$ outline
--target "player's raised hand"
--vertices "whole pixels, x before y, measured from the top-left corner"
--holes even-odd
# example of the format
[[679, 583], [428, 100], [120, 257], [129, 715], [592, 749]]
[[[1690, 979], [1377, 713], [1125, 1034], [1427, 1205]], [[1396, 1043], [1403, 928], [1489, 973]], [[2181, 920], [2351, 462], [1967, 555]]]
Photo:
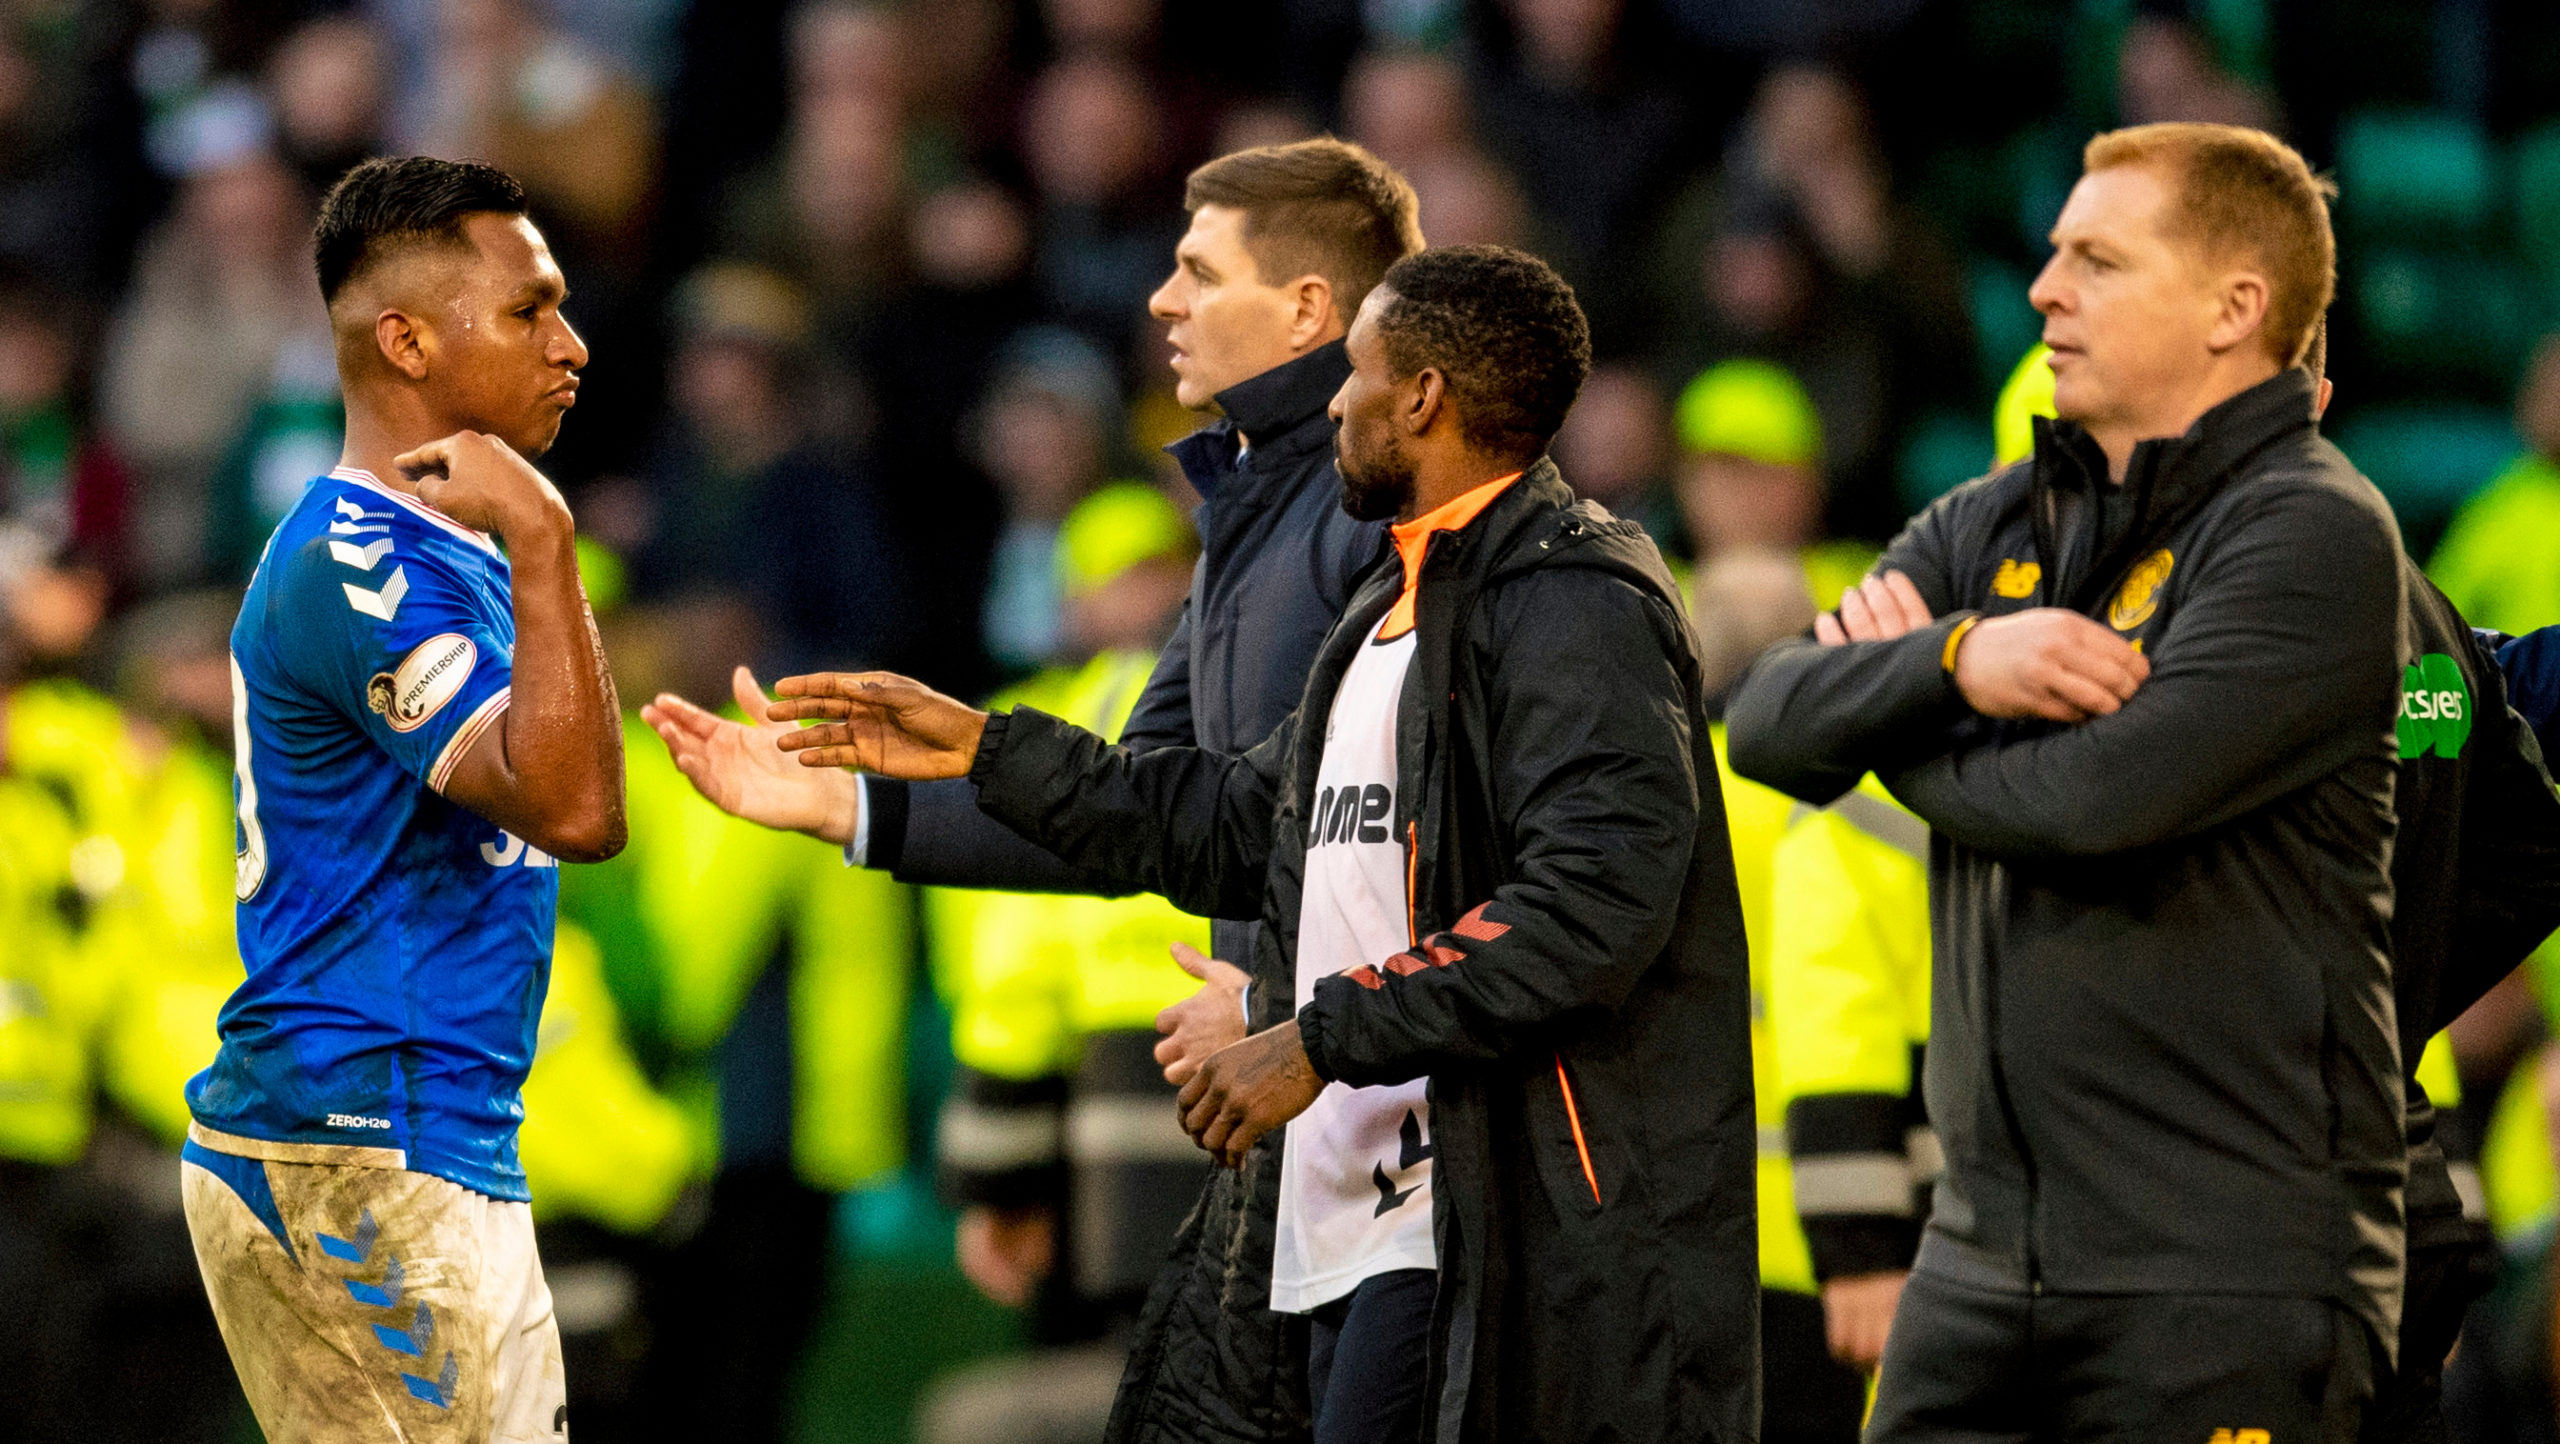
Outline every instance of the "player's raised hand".
[[550, 481], [502, 439], [466, 429], [394, 457], [394, 465], [416, 485], [420, 500], [462, 525], [493, 534], [519, 545], [546, 531], [570, 527], [570, 509]]
[[2150, 675], [2149, 660], [2109, 628], [2086, 616], [2065, 609], [2039, 608], [1980, 621], [1960, 638], [1954, 659], [1954, 678], [1967, 703], [1984, 716], [2077, 723], [2118, 711]]
[[989, 715], [895, 673], [817, 673], [781, 679], [765, 716], [777, 722], [818, 721], [819, 725], [794, 730], [778, 739], [781, 750], [798, 753], [802, 765], [813, 768], [850, 767], [900, 779], [925, 780], [965, 777], [973, 764]]
[[750, 722], [732, 721], [667, 692], [640, 708], [642, 718], [657, 732], [680, 770], [705, 798], [725, 812], [769, 828], [802, 832], [841, 845], [851, 838], [859, 823], [860, 789], [851, 773], [801, 767], [777, 745], [798, 730], [789, 724], [763, 720], [769, 702], [749, 669], [741, 665], [733, 671], [733, 695]]

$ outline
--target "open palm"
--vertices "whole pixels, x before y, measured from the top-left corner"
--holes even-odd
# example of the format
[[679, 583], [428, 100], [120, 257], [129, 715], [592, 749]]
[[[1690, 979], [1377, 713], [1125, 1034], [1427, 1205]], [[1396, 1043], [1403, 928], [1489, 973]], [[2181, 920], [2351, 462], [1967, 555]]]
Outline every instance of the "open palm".
[[[808, 833], [841, 844], [853, 834], [860, 789], [851, 773], [806, 767], [779, 748], [779, 740], [800, 730], [788, 722], [729, 720], [677, 696], [663, 693], [641, 709], [641, 716], [658, 733], [678, 768], [703, 796], [723, 811], [766, 827]], [[763, 719], [769, 702], [752, 673], [742, 665], [733, 672], [733, 694], [740, 707], [750, 719]]]

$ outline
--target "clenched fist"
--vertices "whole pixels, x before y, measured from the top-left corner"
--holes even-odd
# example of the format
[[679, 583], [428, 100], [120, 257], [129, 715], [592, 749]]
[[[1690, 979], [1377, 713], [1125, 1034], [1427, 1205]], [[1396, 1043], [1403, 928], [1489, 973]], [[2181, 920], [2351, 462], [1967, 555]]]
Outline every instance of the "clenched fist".
[[393, 463], [416, 487], [420, 501], [464, 526], [499, 536], [515, 550], [540, 537], [566, 534], [572, 527], [570, 510], [552, 483], [502, 439], [466, 429], [397, 456]]

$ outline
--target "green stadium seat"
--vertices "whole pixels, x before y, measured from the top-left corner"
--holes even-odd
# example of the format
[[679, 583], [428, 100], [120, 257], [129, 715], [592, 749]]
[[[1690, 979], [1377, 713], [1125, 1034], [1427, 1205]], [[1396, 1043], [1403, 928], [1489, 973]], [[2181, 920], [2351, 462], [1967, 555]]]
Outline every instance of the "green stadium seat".
[[2340, 129], [2338, 160], [2341, 219], [2358, 234], [2407, 240], [2473, 238], [2487, 231], [2498, 210], [2498, 178], [2489, 141], [2477, 125], [2452, 116], [2422, 111], [2363, 111], [2346, 118]]
[[2027, 350], [2041, 340], [2043, 319], [2026, 298], [2034, 273], [1996, 260], [1976, 259], [1968, 265], [1967, 284], [1975, 331], [1979, 387], [1986, 395], [1996, 391]]
[[2342, 298], [2352, 305], [2368, 359], [2383, 370], [2424, 381], [2430, 390], [2449, 382], [2475, 383], [2487, 394], [2503, 394], [2550, 316], [2542, 283], [2522, 265], [2505, 257], [2468, 252], [2377, 245], [2350, 252], [2342, 281]]
[[1989, 423], [1978, 416], [1938, 409], [1916, 417], [1904, 433], [1896, 457], [1897, 495], [1907, 512], [1916, 513], [1945, 492], [1990, 470], [1995, 447]]
[[2517, 236], [2526, 259], [2548, 280], [2560, 281], [2560, 119], [2541, 124], [2517, 139], [2512, 156]]
[[2436, 405], [2377, 405], [2349, 410], [2327, 433], [2391, 501], [2415, 555], [2432, 540], [2458, 506], [2506, 465], [2520, 447], [2504, 412], [2487, 406], [2451, 403]]

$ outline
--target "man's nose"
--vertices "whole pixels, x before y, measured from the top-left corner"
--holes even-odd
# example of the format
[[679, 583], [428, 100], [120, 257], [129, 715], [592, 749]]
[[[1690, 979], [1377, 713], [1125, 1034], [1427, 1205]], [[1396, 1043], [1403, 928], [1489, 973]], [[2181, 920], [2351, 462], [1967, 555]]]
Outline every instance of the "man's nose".
[[1168, 321], [1180, 319], [1183, 313], [1175, 295], [1177, 280], [1169, 278], [1148, 299], [1148, 312], [1155, 318]]
[[2028, 298], [2032, 307], [2041, 313], [2049, 315], [2063, 308], [2065, 301], [2062, 287], [2055, 273], [2058, 261], [2058, 257], [2043, 268], [2029, 287]]
[[588, 364], [590, 357], [588, 348], [575, 330], [564, 321], [560, 329], [560, 335], [553, 346], [551, 359], [554, 364], [563, 364], [571, 370], [582, 369]]

